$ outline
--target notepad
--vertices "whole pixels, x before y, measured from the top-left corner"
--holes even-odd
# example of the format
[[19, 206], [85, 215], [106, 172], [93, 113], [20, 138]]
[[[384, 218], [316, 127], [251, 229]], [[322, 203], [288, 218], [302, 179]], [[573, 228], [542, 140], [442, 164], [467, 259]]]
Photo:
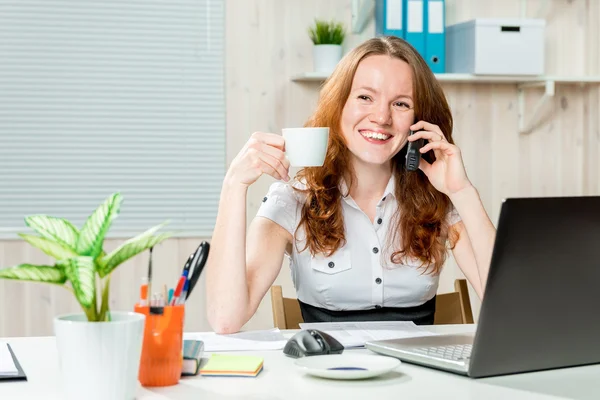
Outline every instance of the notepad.
[[251, 377], [257, 376], [263, 368], [263, 358], [258, 356], [242, 355], [218, 354], [213, 354], [205, 366], [200, 369], [200, 374], [204, 376], [228, 376]]
[[27, 380], [27, 377], [11, 347], [8, 343], [0, 341], [0, 381], [13, 380]]
[[0, 342], [0, 375], [9, 376], [14, 376], [18, 375], [18, 370], [14, 362], [11, 354], [8, 347], [8, 344], [4, 342]]

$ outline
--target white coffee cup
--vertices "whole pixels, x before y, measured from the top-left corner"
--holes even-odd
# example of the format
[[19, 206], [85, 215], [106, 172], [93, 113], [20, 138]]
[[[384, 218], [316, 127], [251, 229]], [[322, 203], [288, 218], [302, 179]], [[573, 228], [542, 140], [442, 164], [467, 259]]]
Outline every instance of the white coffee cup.
[[291, 167], [307, 167], [322, 166], [324, 162], [326, 154], [329, 134], [329, 127], [309, 127], [307, 128], [284, 128], [282, 132], [285, 143], [285, 151]]

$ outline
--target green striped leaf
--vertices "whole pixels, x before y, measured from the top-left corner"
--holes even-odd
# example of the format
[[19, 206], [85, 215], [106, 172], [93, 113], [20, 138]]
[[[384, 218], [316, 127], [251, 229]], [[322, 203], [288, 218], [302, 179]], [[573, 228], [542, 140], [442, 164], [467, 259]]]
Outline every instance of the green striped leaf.
[[95, 298], [95, 272], [94, 261], [92, 257], [86, 257], [83, 256], [67, 260], [59, 261], [57, 264], [63, 268], [67, 278], [71, 282], [76, 298], [83, 307], [88, 308], [92, 306]]
[[77, 251], [80, 255], [89, 256], [96, 258], [102, 250], [102, 245], [104, 238], [112, 223], [119, 213], [122, 201], [122, 197], [120, 193], [115, 193], [105, 200], [105, 202], [96, 209], [89, 217], [86, 221], [80, 233], [77, 245]]
[[[143, 240], [142, 239], [146, 237], [150, 237], [161, 228], [168, 224], [168, 220], [162, 223], [150, 228], [144, 232], [128, 240], [114, 250], [107, 256], [103, 251], [97, 259], [98, 272], [101, 277], [105, 277], [107, 275], [117, 266], [124, 262], [127, 259], [117, 262], [121, 256], [115, 256], [119, 253], [123, 254], [126, 252], [125, 248], [130, 247]], [[138, 253], [132, 254], [128, 259], [145, 250], [146, 249], [141, 249]], [[111, 265], [109, 267], [109, 260]]]
[[150, 236], [152, 235], [165, 226], [170, 222], [166, 221], [162, 223], [150, 228], [144, 232], [129, 240], [127, 241], [133, 241], [144, 236]]
[[51, 240], [41, 237], [25, 234], [19, 234], [19, 236], [33, 246], [41, 250], [48, 255], [58, 260], [63, 260], [79, 256], [71, 249]]
[[40, 266], [28, 264], [22, 264], [17, 266], [3, 269], [0, 269], [0, 278], [7, 279], [11, 279], [23, 281], [28, 281], [57, 284], [64, 284], [66, 280], [66, 276], [63, 269], [52, 266]]
[[79, 235], [78, 229], [70, 222], [64, 219], [43, 215], [33, 215], [25, 218], [26, 225], [36, 231], [40, 235], [45, 238], [56, 242], [75, 251], [77, 246], [77, 242]]
[[152, 230], [156, 231], [156, 229], [152, 228], [151, 229], [125, 242], [115, 250], [108, 254], [100, 260], [98, 268], [99, 268], [98, 272], [101, 277], [103, 277], [111, 273], [116, 267], [129, 259], [154, 246], [173, 235], [174, 234], [167, 232], [152, 237], [152, 233], [148, 234]]
[[100, 312], [98, 317], [98, 321], [104, 322], [105, 321], [110, 321], [109, 303], [110, 281], [110, 276], [104, 281], [104, 286], [102, 290], [102, 295]]

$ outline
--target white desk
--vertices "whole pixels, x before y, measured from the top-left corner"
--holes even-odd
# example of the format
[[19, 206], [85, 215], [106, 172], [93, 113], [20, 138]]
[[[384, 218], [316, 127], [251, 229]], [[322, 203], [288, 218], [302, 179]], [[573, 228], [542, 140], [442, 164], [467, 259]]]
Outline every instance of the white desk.
[[[200, 376], [183, 378], [177, 386], [161, 388], [139, 388], [137, 399], [146, 400], [174, 399], [211, 400], [261, 399], [268, 400], [289, 399], [294, 400], [339, 399], [392, 399], [396, 400], [413, 399], [423, 399], [544, 400], [570, 399], [583, 400], [600, 399], [600, 365], [556, 370], [474, 380], [469, 378], [404, 363], [395, 371], [374, 379], [359, 381], [338, 381], [316, 378], [305, 375], [296, 370], [293, 359], [287, 357], [280, 351], [249, 352], [264, 357], [264, 370], [255, 378], [209, 377]], [[62, 399], [55, 341], [54, 337], [37, 337], [33, 338], [5, 338], [11, 345], [28, 377], [28, 381], [0, 383], [0, 400], [23, 399]], [[439, 333], [473, 331], [474, 326], [457, 325], [453, 326], [433, 326], [428, 328]], [[349, 351], [372, 353], [365, 349]]]

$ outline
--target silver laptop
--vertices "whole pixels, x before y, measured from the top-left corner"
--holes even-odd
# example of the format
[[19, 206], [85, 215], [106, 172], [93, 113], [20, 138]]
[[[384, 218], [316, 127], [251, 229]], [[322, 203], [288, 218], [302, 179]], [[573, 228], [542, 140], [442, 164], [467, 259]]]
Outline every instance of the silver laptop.
[[600, 196], [531, 198], [506, 199], [502, 205], [487, 283], [476, 330], [473, 335], [442, 335], [405, 339], [372, 341], [366, 343], [366, 347], [375, 352], [395, 357], [407, 362], [465, 375], [475, 378], [600, 363], [600, 290]]

